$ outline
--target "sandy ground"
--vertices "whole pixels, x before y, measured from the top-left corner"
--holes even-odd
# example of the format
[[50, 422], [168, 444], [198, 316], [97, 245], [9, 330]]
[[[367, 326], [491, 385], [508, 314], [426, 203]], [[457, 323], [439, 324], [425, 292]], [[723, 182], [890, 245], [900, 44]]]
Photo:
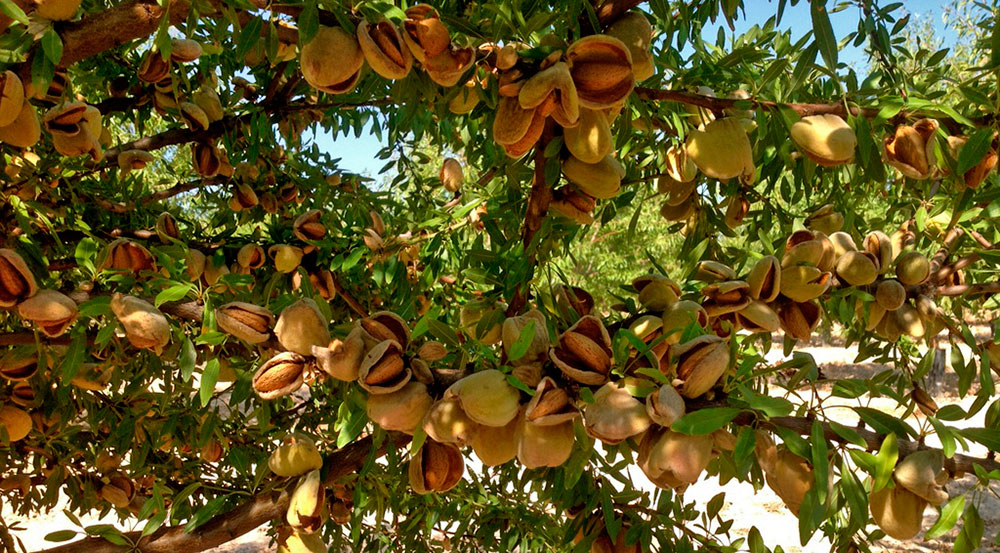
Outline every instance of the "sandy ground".
[[[767, 488], [755, 492], [751, 485], [734, 481], [721, 486], [716, 479], [706, 478], [690, 487], [685, 493], [685, 499], [703, 505], [720, 492], [727, 493], [721, 516], [735, 520], [729, 534], [732, 538], [745, 537], [752, 526], [757, 526], [767, 546], [772, 548], [779, 545], [788, 553], [817, 553], [830, 551], [830, 544], [817, 535], [805, 547], [799, 543], [796, 517], [789, 512], [778, 497]], [[865, 377], [886, 368], [878, 365], [852, 363], [858, 352], [853, 348], [827, 347], [818, 346], [799, 349], [812, 354], [828, 378]], [[28, 551], [38, 551], [57, 544], [43, 540], [45, 535], [56, 530], [70, 529], [75, 526], [57, 509], [50, 514], [20, 523], [26, 530], [14, 533], [22, 540]], [[871, 545], [873, 551], [896, 553], [924, 553], [952, 551], [958, 527], [939, 539], [925, 541], [921, 538], [903, 543], [889, 539]], [[984, 520], [985, 528], [983, 544], [992, 544], [1000, 526], [1000, 484], [995, 484], [991, 493], [979, 494], [977, 507]], [[274, 550], [264, 528], [259, 528], [211, 552], [216, 553], [249, 553]], [[949, 370], [943, 392], [935, 398], [940, 407], [953, 402], [967, 408], [974, 401], [972, 397], [960, 399], [948, 393], [954, 389], [954, 376]], [[949, 494], [956, 495], [975, 485], [975, 477], [967, 476], [948, 485]], [[893, 400], [877, 398], [863, 398], [869, 406], [892, 412], [895, 406]], [[858, 422], [853, 410], [836, 409], [838, 422], [850, 426]], [[653, 490], [652, 486], [638, 468], [632, 467], [633, 482], [642, 489]], [[924, 515], [926, 529], [937, 519], [937, 510], [928, 507]], [[956, 423], [965, 426], [983, 426], [984, 409], [973, 420]], [[85, 525], [102, 523], [113, 524], [117, 521], [109, 517], [102, 520], [81, 517]], [[974, 444], [968, 454], [982, 456], [987, 452], [983, 447]], [[3, 518], [10, 523], [19, 519], [4, 507]], [[779, 348], [767, 356], [771, 362], [782, 360]], [[977, 551], [1000, 552], [1000, 547], [987, 545]], [[919, 415], [907, 420], [913, 427], [920, 427]], [[771, 395], [782, 395], [783, 389], [772, 386]], [[830, 390], [821, 388], [817, 391], [825, 397]], [[928, 439], [930, 445], [937, 445], [933, 436]]]

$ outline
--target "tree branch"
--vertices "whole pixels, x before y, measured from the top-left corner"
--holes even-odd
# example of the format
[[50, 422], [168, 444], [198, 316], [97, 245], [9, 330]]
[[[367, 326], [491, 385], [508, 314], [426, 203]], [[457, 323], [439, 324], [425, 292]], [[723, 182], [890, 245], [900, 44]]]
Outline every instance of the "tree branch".
[[[780, 108], [790, 109], [803, 116], [812, 115], [832, 114], [844, 117], [848, 116], [848, 108], [842, 103], [815, 104], [803, 103], [781, 103], [765, 100], [741, 100], [713, 97], [680, 90], [668, 90], [637, 87], [635, 91], [639, 98], [646, 100], [671, 101], [702, 107], [714, 111], [720, 111], [734, 107], [737, 102], [748, 102], [759, 108], [776, 111]], [[867, 118], [873, 118], [879, 113], [879, 109], [851, 107], [850, 112], [854, 116], [861, 115]]]
[[[162, 528], [151, 535], [140, 539], [140, 532], [130, 532], [124, 535], [137, 543], [135, 548], [115, 545], [99, 537], [88, 538], [45, 550], [38, 553], [168, 553], [197, 553], [226, 543], [276, 518], [283, 517], [290, 499], [289, 492], [268, 491], [259, 494], [230, 511], [216, 516], [191, 533], [186, 532], [184, 525]], [[397, 447], [405, 446], [412, 438], [399, 433], [390, 433], [390, 438], [373, 450], [374, 441], [370, 435], [326, 456], [324, 466], [328, 473], [323, 483], [329, 487], [341, 478], [359, 470], [373, 453], [377, 458], [386, 454], [390, 442]]]
[[[545, 153], [548, 144], [554, 136], [554, 121], [547, 117], [542, 135], [534, 147], [534, 168], [531, 191], [526, 210], [524, 223], [522, 227], [522, 242], [525, 252], [528, 252], [530, 244], [538, 231], [546, 214], [553, 195], [552, 187], [546, 183], [545, 172], [547, 161]], [[527, 293], [528, 283], [524, 282], [517, 285], [506, 312], [508, 316], [518, 315], [527, 302]], [[529, 260], [533, 265], [536, 257], [532, 251], [529, 255]]]
[[982, 283], [967, 285], [938, 286], [936, 295], [943, 296], [977, 295], [986, 294], [993, 294], [1000, 293], [1000, 282], [991, 282], [987, 283]]

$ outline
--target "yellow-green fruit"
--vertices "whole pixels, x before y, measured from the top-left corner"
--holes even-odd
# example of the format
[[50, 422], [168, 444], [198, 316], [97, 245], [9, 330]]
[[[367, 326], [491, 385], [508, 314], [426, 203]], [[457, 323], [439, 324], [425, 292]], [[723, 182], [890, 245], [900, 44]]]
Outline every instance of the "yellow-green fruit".
[[[461, 329], [469, 337], [486, 345], [493, 345], [499, 342], [501, 338], [502, 326], [504, 318], [502, 309], [495, 305], [469, 304], [461, 308], [459, 315]], [[480, 321], [484, 318], [492, 322], [481, 332], [477, 331]]]
[[634, 80], [631, 55], [625, 44], [617, 38], [606, 35], [590, 35], [576, 40], [566, 51], [566, 57], [581, 106], [596, 109], [610, 108], [623, 102], [634, 88]]
[[884, 488], [871, 494], [869, 502], [871, 514], [877, 524], [888, 536], [900, 540], [908, 540], [917, 536], [922, 528], [923, 512], [928, 502], [900, 486], [892, 488]]
[[303, 250], [297, 246], [281, 245], [274, 245], [269, 248], [268, 253], [274, 262], [276, 271], [283, 273], [289, 273], [295, 270], [299, 265], [304, 254]]
[[306, 356], [312, 356], [312, 346], [323, 347], [330, 343], [330, 332], [327, 322], [312, 299], [304, 298], [290, 305], [282, 311], [274, 328], [274, 332], [282, 346], [287, 350]]
[[522, 423], [521, 416], [515, 416], [507, 425], [500, 427], [481, 426], [477, 432], [471, 437], [469, 444], [482, 463], [487, 466], [495, 466], [503, 464], [515, 458], [517, 454], [518, 443], [517, 438], [517, 428]]
[[19, 113], [15, 120], [10, 124], [0, 128], [0, 142], [19, 148], [28, 148], [36, 144], [41, 136], [41, 129], [36, 110], [33, 105], [25, 101], [23, 103]]
[[907, 303], [903, 303], [892, 315], [887, 315], [887, 317], [894, 315], [898, 329], [914, 338], [923, 338], [927, 333], [927, 325], [915, 307]]
[[341, 94], [349, 92], [354, 88], [360, 76], [365, 59], [360, 46], [356, 38], [339, 27], [330, 27], [320, 26], [312, 40], [301, 48], [300, 60], [302, 75], [310, 85], [318, 90], [334, 94]]
[[446, 391], [446, 397], [456, 397], [467, 416], [475, 422], [484, 426], [495, 427], [505, 426], [515, 417], [519, 408], [520, 392], [508, 383], [504, 374], [495, 368], [476, 372], [459, 380]]
[[755, 169], [750, 141], [742, 124], [738, 119], [728, 117], [713, 121], [705, 126], [704, 130], [693, 129], [686, 141], [686, 152], [702, 173], [712, 178], [721, 179], [739, 178], [743, 183], [752, 183], [755, 175]]
[[651, 274], [634, 279], [632, 284], [639, 294], [638, 298], [641, 305], [648, 310], [657, 311], [665, 310], [672, 304], [678, 301], [680, 294], [680, 287], [671, 280], [663, 275]]
[[853, 286], [861, 286], [873, 283], [876, 279], [878, 274], [878, 269], [875, 262], [867, 252], [851, 251], [841, 256], [837, 263], [837, 274], [840, 279]]
[[614, 198], [620, 190], [621, 180], [625, 175], [625, 170], [619, 161], [609, 154], [596, 163], [586, 163], [572, 156], [562, 163], [563, 172], [567, 179], [578, 187], [582, 192], [596, 199], [607, 199]]
[[900, 308], [906, 299], [906, 292], [904, 286], [898, 281], [894, 279], [889, 279], [880, 282], [876, 290], [875, 296], [876, 300], [881, 307], [888, 311], [894, 311]]
[[780, 291], [780, 279], [781, 273], [780, 262], [775, 256], [765, 256], [760, 259], [751, 270], [746, 280], [749, 287], [749, 293], [752, 298], [766, 303], [774, 301], [777, 297]]
[[831, 114], [806, 116], [793, 124], [790, 130], [791, 137], [800, 151], [819, 165], [826, 166], [833, 166], [853, 162], [857, 141], [854, 131], [841, 117]]
[[814, 474], [812, 468], [806, 460], [785, 449], [781, 449], [773, 460], [773, 464], [765, 468], [766, 483], [782, 500], [793, 514], [797, 516], [804, 496], [814, 483]]
[[594, 110], [583, 108], [580, 112], [579, 121], [576, 126], [564, 129], [564, 142], [573, 157], [585, 163], [596, 164], [613, 152], [614, 145], [608, 118], [604, 110]]
[[162, 354], [164, 347], [169, 343], [171, 332], [170, 325], [163, 313], [147, 302], [134, 296], [126, 296], [116, 293], [112, 298], [110, 304], [111, 309], [121, 323], [125, 330], [127, 339], [137, 348], [151, 350], [158, 355]]
[[651, 77], [655, 73], [655, 68], [650, 50], [650, 44], [652, 36], [652, 27], [645, 15], [637, 11], [632, 11], [617, 19], [607, 30], [607, 34], [619, 39], [627, 46], [632, 58], [632, 71], [636, 81], [643, 81]]
[[278, 547], [278, 553], [327, 553], [328, 547], [319, 533], [307, 533], [295, 531]]
[[556, 424], [539, 424], [526, 420], [522, 420], [518, 427], [517, 434], [518, 441], [517, 456], [519, 462], [525, 467], [531, 469], [535, 468], [560, 466], [568, 460], [572, 452], [575, 438], [574, 425], [572, 420]]
[[929, 278], [930, 270], [930, 263], [926, 256], [918, 252], [910, 251], [901, 254], [896, 260], [896, 274], [899, 281], [905, 285], [916, 285], [921, 284]]
[[369, 396], [366, 407], [369, 418], [386, 431], [397, 431], [412, 434], [421, 422], [433, 403], [433, 398], [428, 394], [426, 384], [415, 381], [410, 381], [398, 391], [387, 394], [373, 394]]
[[35, 0], [36, 11], [42, 18], [54, 21], [63, 21], [71, 19], [76, 13], [81, 4], [81, 0]]
[[948, 482], [948, 474], [943, 466], [944, 458], [941, 450], [930, 449], [915, 451], [899, 461], [894, 471], [894, 477], [897, 484], [936, 506], [941, 505], [947, 501], [949, 497], [944, 485]]
[[481, 99], [479, 91], [479, 87], [475, 80], [470, 80], [465, 86], [461, 87], [457, 94], [451, 98], [448, 103], [449, 111], [454, 114], [461, 115], [471, 113]]
[[432, 404], [426, 414], [422, 423], [422, 428], [429, 437], [436, 442], [457, 444], [464, 447], [478, 429], [479, 425], [472, 420], [462, 409], [461, 405], [456, 398], [442, 398]]
[[643, 404], [635, 398], [625, 389], [612, 382], [607, 382], [594, 395], [594, 402], [586, 406], [583, 413], [586, 432], [591, 436], [598, 439], [607, 444], [616, 444], [628, 438], [644, 432], [652, 422]]
[[834, 256], [839, 259], [842, 256], [849, 251], [857, 251], [858, 249], [851, 235], [845, 232], [839, 231], [831, 234], [828, 237], [833, 247]]
[[293, 442], [281, 445], [271, 454], [268, 464], [272, 472], [279, 476], [286, 477], [293, 477], [302, 475], [322, 467], [323, 461], [317, 448], [310, 440], [298, 439]]
[[554, 106], [551, 116], [558, 122], [567, 128], [577, 124], [580, 117], [580, 110], [576, 87], [573, 82], [568, 65], [564, 62], [557, 62], [538, 72], [523, 83], [517, 97], [521, 108], [528, 110], [534, 110], [544, 103], [552, 101]]
[[805, 226], [811, 230], [823, 232], [825, 234], [830, 235], [841, 230], [844, 222], [843, 215], [835, 210], [835, 207], [831, 204], [826, 204], [809, 216], [805, 221]]
[[4, 127], [13, 123], [21, 113], [25, 100], [23, 86], [19, 78], [14, 72], [7, 69], [0, 78], [0, 127]]
[[14, 406], [6, 405], [0, 408], [0, 426], [2, 426], [10, 442], [20, 441], [26, 437], [32, 428], [32, 420], [30, 415], [26, 412]]
[[664, 489], [672, 489], [695, 483], [704, 471], [712, 457], [713, 439], [710, 435], [701, 435], [693, 436], [662, 429], [649, 431], [643, 436], [637, 458], [637, 463], [646, 476], [658, 487]]
[[816, 267], [805, 265], [798, 265], [783, 268], [781, 272], [781, 279], [780, 288], [781, 294], [798, 303], [808, 302], [821, 296], [830, 287], [830, 273], [822, 272]]
[[671, 344], [678, 344], [685, 330], [694, 323], [703, 328], [708, 327], [708, 314], [700, 304], [689, 300], [680, 300], [670, 304], [661, 317], [663, 332], [668, 335], [664, 342]]

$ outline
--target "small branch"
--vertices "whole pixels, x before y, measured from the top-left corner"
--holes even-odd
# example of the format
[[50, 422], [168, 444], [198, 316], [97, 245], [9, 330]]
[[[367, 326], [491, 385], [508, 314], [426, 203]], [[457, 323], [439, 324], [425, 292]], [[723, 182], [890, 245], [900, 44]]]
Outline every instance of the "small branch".
[[[140, 539], [140, 532], [129, 532], [124, 535], [137, 543], [135, 548], [116, 545], [97, 537], [88, 538], [41, 551], [38, 553], [178, 553], [197, 553], [226, 543], [276, 518], [283, 518], [291, 496], [286, 492], [268, 491], [257, 495], [230, 511], [216, 516], [191, 533], [186, 532], [184, 524], [162, 528], [151, 535]], [[384, 456], [391, 441], [397, 448], [406, 445], [411, 437], [398, 433], [390, 433], [390, 440], [386, 440], [379, 448], [373, 450], [374, 441], [370, 435], [332, 453], [325, 458], [324, 464], [328, 472], [323, 484], [330, 485], [361, 468], [370, 455]]]
[[[801, 103], [781, 103], [764, 100], [741, 100], [711, 97], [681, 90], [667, 90], [638, 87], [634, 90], [640, 98], [647, 100], [670, 101], [693, 105], [716, 111], [720, 111], [734, 107], [737, 102], [749, 102], [756, 107], [769, 110], [776, 111], [780, 108], [790, 109], [803, 116], [812, 115], [834, 114], [843, 117], [848, 116], [848, 108], [842, 103], [817, 104]], [[867, 118], [873, 118], [879, 113], [879, 109], [850, 107], [850, 113], [855, 116], [861, 115]]]
[[[554, 121], [548, 117], [542, 135], [534, 147], [534, 167], [531, 192], [528, 201], [524, 223], [522, 227], [522, 242], [525, 252], [528, 252], [530, 244], [540, 228], [548, 210], [553, 194], [552, 187], [546, 183], [545, 172], [547, 161], [545, 151], [554, 134]], [[527, 291], [528, 283], [524, 282], [517, 285], [506, 312], [508, 316], [518, 315], [527, 302]], [[535, 262], [536, 254], [532, 252], [527, 254], [532, 264]]]
[[350, 307], [362, 317], [368, 317], [368, 312], [356, 299], [345, 290], [340, 282], [338, 277], [336, 274], [332, 274], [332, 282], [335, 290], [338, 296], [344, 299], [344, 300], [348, 305]]
[[938, 296], [949, 296], [995, 294], [1000, 293], [1000, 282], [992, 282], [988, 283], [983, 283], [968, 285], [939, 286], [936, 292]]
[[962, 229], [955, 227], [950, 230], [946, 235], [939, 250], [935, 253], [930, 262], [930, 274], [936, 275], [943, 265], [951, 255], [958, 242], [965, 234]]

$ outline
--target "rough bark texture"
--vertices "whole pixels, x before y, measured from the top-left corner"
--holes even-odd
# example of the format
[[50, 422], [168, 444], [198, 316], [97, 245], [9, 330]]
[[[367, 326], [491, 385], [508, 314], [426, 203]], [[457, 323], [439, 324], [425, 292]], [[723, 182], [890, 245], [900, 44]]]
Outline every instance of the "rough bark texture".
[[[216, 516], [193, 532], [185, 533], [183, 525], [162, 528], [148, 537], [139, 539], [139, 532], [130, 532], [125, 536], [138, 541], [135, 548], [115, 545], [100, 538], [88, 538], [45, 550], [38, 553], [123, 553], [127, 552], [146, 553], [197, 553], [231, 541], [273, 519], [284, 516], [290, 497], [287, 492], [270, 491], [256, 495], [252, 499], [230, 511]], [[358, 440], [328, 456], [324, 463], [328, 473], [324, 483], [329, 485], [361, 468], [372, 451], [373, 441], [370, 436]], [[394, 433], [390, 435], [396, 447], [402, 447], [410, 440], [410, 436]], [[384, 456], [389, 443], [384, 443], [374, 452], [376, 456]]]
[[117, 5], [105, 11], [90, 15], [77, 22], [67, 24], [61, 35], [64, 45], [63, 55], [59, 63], [63, 68], [107, 50], [137, 39], [149, 36], [156, 31], [162, 18], [169, 13], [170, 23], [175, 26], [184, 21], [190, 8], [189, 2], [182, 0], [171, 1], [167, 9], [161, 8], [155, 0], [131, 0]]

